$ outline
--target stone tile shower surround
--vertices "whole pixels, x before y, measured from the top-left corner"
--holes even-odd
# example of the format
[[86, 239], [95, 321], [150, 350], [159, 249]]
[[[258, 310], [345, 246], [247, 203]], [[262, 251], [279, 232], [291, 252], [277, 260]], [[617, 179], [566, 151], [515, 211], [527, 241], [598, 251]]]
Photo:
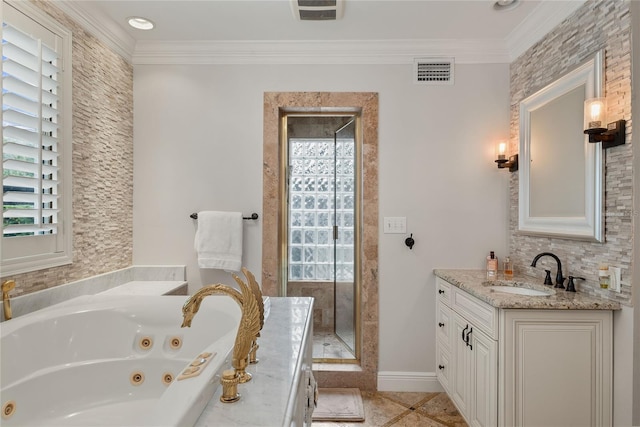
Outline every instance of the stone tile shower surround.
[[66, 27], [72, 31], [72, 46], [73, 106], [72, 125], [73, 151], [72, 155], [73, 227], [73, 264], [1, 278], [16, 280], [16, 288], [10, 295], [18, 296], [104, 273], [132, 266], [133, 240], [133, 67], [47, 1], [35, 1], [36, 5]]
[[329, 332], [334, 330], [334, 304], [335, 296], [333, 282], [294, 282], [290, 281], [288, 284], [287, 295], [293, 297], [314, 297], [313, 319], [314, 323], [313, 328], [314, 335], [320, 332]]
[[[563, 22], [513, 62], [510, 67], [511, 75], [510, 89], [511, 107], [511, 148], [517, 151], [519, 136], [519, 109], [521, 101], [578, 65], [600, 49], [605, 49], [605, 95], [607, 99], [609, 121], [626, 119], [626, 144], [606, 150], [604, 155], [605, 163], [605, 242], [601, 243], [526, 235], [518, 233], [518, 173], [512, 173], [510, 179], [510, 255], [518, 271], [536, 277], [544, 278], [543, 265], [555, 272], [555, 262], [547, 257], [541, 259], [537, 268], [530, 267], [532, 259], [540, 252], [551, 251], [560, 257], [565, 275], [583, 276], [588, 280], [577, 284], [579, 291], [619, 302], [626, 305], [631, 305], [631, 265], [633, 257], [632, 227], [633, 223], [633, 183], [632, 174], [633, 152], [631, 142], [632, 125], [631, 120], [631, 22], [629, 1], [590, 0]], [[597, 274], [599, 263], [622, 268], [622, 279], [621, 294], [599, 288]]]
[[274, 296], [278, 294], [280, 267], [279, 217], [281, 196], [279, 183], [280, 177], [280, 111], [298, 111], [321, 112], [323, 107], [357, 108], [361, 109], [363, 134], [362, 161], [363, 186], [362, 193], [363, 213], [362, 232], [361, 335], [361, 361], [359, 371], [318, 371], [316, 377], [321, 387], [356, 387], [366, 390], [375, 390], [377, 382], [379, 319], [378, 286], [378, 94], [369, 92], [266, 92], [264, 97], [263, 142], [263, 212], [262, 285], [264, 294]]

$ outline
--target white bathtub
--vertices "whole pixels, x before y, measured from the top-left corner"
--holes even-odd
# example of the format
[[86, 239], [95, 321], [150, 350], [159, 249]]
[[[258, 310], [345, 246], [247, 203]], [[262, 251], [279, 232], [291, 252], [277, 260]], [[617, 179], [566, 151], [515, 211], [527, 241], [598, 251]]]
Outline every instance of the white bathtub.
[[[3, 415], [0, 424], [7, 427], [14, 426], [192, 426], [219, 385], [221, 369], [229, 369], [229, 360], [241, 314], [239, 307], [230, 297], [214, 296], [205, 298], [190, 328], [181, 328], [182, 316], [181, 308], [187, 296], [118, 296], [96, 295], [79, 297], [62, 304], [2, 323], [1, 332], [1, 371], [0, 384]], [[199, 376], [177, 381], [179, 374], [199, 355], [204, 352], [215, 353]], [[13, 414], [6, 418], [7, 403], [14, 408]]]

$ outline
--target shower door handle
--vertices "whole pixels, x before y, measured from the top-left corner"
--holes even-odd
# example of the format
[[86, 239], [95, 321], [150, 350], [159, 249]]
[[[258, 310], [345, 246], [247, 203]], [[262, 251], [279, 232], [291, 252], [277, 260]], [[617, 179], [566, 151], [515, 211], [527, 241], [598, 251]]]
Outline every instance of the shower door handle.
[[339, 226], [335, 225], [333, 227], [333, 241], [338, 240], [338, 227]]

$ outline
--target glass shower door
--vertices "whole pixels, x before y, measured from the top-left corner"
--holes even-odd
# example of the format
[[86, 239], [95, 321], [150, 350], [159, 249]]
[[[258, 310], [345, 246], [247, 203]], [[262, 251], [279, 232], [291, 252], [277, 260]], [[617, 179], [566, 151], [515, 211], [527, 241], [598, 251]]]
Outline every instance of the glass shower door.
[[359, 190], [357, 161], [358, 153], [356, 131], [357, 115], [306, 115], [287, 117], [285, 123], [287, 147], [287, 200], [286, 239], [287, 273], [284, 284], [285, 296], [311, 296], [315, 298], [314, 309], [314, 359], [324, 361], [357, 361], [358, 320], [358, 288], [357, 227], [360, 207], [356, 203], [356, 194]]
[[334, 305], [335, 335], [342, 340], [355, 357], [355, 325], [356, 280], [355, 273], [356, 177], [355, 119], [353, 119], [335, 131], [334, 136], [335, 149], [334, 154], [334, 220], [333, 224], [334, 254]]

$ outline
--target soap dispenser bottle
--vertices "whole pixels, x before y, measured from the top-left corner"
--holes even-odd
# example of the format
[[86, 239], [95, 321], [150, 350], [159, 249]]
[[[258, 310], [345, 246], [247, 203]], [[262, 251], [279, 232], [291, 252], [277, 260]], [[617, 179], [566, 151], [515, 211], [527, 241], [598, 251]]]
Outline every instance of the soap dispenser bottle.
[[498, 260], [496, 256], [495, 255], [494, 251], [491, 251], [489, 256], [487, 257], [486, 264], [486, 271], [487, 279], [492, 280], [493, 280], [497, 279], [498, 265]]
[[504, 278], [509, 280], [513, 278], [513, 264], [508, 255], [506, 258], [505, 256], [503, 267], [504, 265], [503, 271], [504, 269]]

